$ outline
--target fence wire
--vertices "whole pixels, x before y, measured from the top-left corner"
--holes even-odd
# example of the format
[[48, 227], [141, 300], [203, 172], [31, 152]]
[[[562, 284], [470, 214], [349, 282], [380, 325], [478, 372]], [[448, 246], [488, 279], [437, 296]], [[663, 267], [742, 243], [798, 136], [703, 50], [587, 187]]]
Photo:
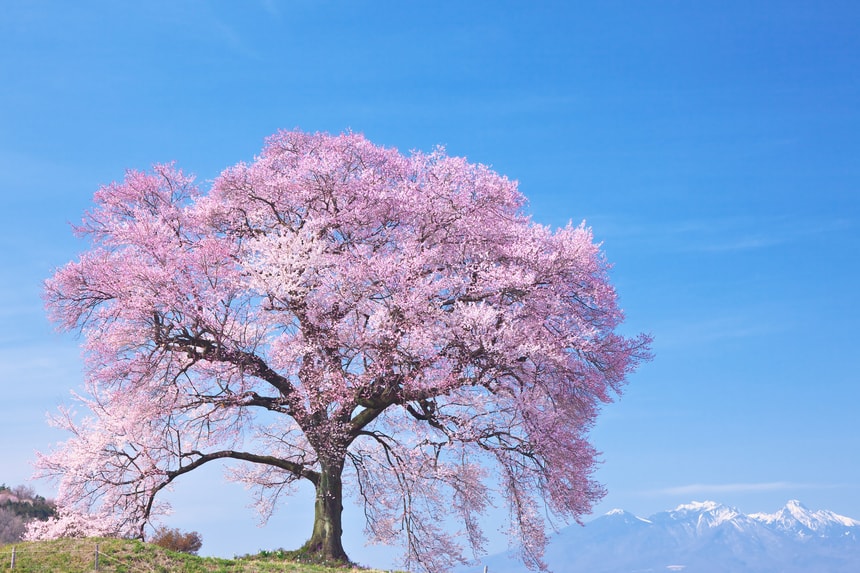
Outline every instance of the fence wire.
[[76, 571], [103, 571], [107, 573], [117, 571], [128, 573], [157, 573], [166, 569], [153, 566], [144, 562], [130, 563], [126, 560], [122, 559], [101, 551], [99, 544], [93, 544], [92, 548], [67, 548], [47, 549], [24, 547], [9, 545], [0, 548], [0, 571], [13, 571], [26, 568], [30, 571], [43, 571], [53, 573], [61, 573], [47, 565], [37, 565], [35, 570], [33, 562], [34, 558], [63, 555], [89, 556], [89, 562], [87, 566], [87, 556], [79, 560]]

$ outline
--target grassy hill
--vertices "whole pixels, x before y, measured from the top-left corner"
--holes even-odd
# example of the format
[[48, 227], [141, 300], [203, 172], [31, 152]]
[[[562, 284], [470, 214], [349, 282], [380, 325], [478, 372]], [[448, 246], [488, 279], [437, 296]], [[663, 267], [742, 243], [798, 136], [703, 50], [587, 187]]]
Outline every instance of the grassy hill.
[[[231, 560], [191, 555], [169, 551], [157, 546], [134, 540], [114, 539], [92, 539], [65, 539], [37, 542], [23, 542], [0, 547], [0, 572], [12, 570], [17, 573], [90, 573], [95, 571], [96, 545], [99, 553], [98, 571], [108, 573], [271, 573], [278, 572], [301, 573], [344, 573], [350, 569], [303, 563], [291, 560], [287, 552], [278, 551], [238, 558]], [[10, 570], [13, 547], [15, 551], [15, 568]], [[368, 573], [374, 570], [362, 570]]]

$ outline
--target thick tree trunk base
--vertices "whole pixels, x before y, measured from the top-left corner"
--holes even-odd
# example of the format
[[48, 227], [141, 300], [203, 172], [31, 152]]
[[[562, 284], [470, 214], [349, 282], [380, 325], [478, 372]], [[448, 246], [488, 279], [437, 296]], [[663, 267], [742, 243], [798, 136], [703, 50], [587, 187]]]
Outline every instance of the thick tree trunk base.
[[343, 502], [341, 474], [343, 466], [342, 462], [331, 464], [324, 464], [321, 472], [316, 494], [314, 526], [311, 537], [297, 552], [305, 559], [319, 563], [326, 563], [349, 564], [350, 561], [342, 545], [342, 521]]
[[306, 562], [322, 564], [328, 564], [345, 565], [352, 563], [338, 541], [335, 548], [323, 540], [319, 540], [309, 539], [301, 548], [294, 552], [295, 557], [300, 560]]

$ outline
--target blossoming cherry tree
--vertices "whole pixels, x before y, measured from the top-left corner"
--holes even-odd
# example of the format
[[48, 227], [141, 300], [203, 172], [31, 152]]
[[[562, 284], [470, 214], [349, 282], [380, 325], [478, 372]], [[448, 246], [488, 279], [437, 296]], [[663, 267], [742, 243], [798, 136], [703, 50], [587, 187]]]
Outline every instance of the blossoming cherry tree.
[[[585, 226], [549, 230], [524, 214], [525, 201], [514, 183], [486, 168], [437, 151], [406, 156], [352, 133], [334, 136], [293, 131], [271, 136], [258, 159], [226, 169], [205, 193], [173, 165], [157, 165], [149, 172], [128, 172], [124, 181], [101, 187], [77, 232], [89, 240], [89, 249], [46, 282], [48, 313], [62, 328], [80, 331], [84, 345], [86, 388], [79, 399], [89, 414], [82, 417], [63, 409], [54, 421], [72, 433], [69, 440], [36, 461], [41, 474], [58, 476], [60, 518], [31, 528], [30, 537], [101, 534], [143, 537], [151, 521], [167, 509], [158, 494], [181, 477], [215, 460], [234, 460], [228, 477], [252, 485], [263, 518], [303, 480], [316, 489], [315, 515], [305, 550], [328, 560], [348, 561], [341, 542], [343, 493], [353, 493], [366, 512], [368, 534], [373, 540], [404, 545], [406, 567], [444, 571], [485, 547], [481, 518], [492, 500], [503, 500], [509, 511], [507, 529], [528, 565], [539, 566], [545, 539], [545, 512], [576, 521], [603, 493], [591, 477], [596, 453], [586, 438], [600, 406], [618, 394], [628, 374], [648, 353], [648, 336], [626, 338], [616, 332], [622, 318], [602, 254]], [[452, 514], [461, 529], [440, 523], [441, 514]]]

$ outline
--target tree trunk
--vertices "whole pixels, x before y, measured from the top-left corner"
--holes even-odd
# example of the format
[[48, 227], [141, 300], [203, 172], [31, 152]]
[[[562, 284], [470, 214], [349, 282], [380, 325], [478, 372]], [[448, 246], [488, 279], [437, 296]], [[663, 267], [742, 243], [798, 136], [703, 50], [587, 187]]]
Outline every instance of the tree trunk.
[[348, 563], [349, 559], [342, 546], [342, 514], [343, 508], [342, 475], [344, 460], [333, 462], [327, 462], [322, 464], [319, 481], [316, 488], [315, 513], [313, 531], [311, 537], [303, 546], [302, 551], [322, 560]]

